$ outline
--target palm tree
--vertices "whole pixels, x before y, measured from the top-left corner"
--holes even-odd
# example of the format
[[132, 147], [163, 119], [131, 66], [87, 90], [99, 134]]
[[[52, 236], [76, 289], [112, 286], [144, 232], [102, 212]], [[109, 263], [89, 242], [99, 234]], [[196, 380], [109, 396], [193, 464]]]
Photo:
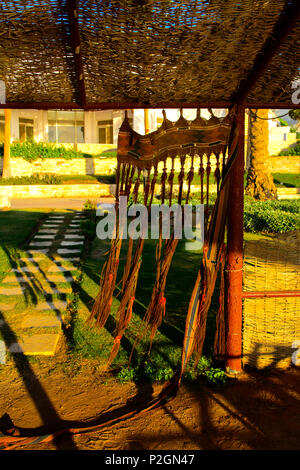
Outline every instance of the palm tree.
[[289, 115], [293, 120], [297, 121], [295, 129], [296, 129], [296, 131], [300, 130], [300, 109], [292, 109], [289, 111]]
[[272, 176], [269, 170], [269, 164], [268, 139], [269, 135], [268, 128], [268, 109], [259, 110], [259, 116], [256, 111], [250, 110], [249, 128], [250, 158], [250, 164], [247, 177], [246, 194], [250, 195], [257, 199], [264, 200], [269, 199], [273, 199], [277, 197], [277, 193]]

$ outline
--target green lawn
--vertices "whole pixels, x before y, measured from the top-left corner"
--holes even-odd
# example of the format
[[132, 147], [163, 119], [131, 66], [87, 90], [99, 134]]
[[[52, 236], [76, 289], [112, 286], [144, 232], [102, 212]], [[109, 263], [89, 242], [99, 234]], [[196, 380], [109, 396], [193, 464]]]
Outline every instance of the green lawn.
[[299, 188], [300, 186], [300, 174], [279, 173], [274, 173], [272, 174], [273, 176], [274, 182], [276, 186], [295, 187]]
[[[156, 335], [149, 358], [153, 374], [172, 374], [180, 360], [185, 321], [189, 300], [201, 261], [203, 255], [198, 252], [185, 251], [185, 245], [183, 241], [178, 245], [169, 273], [166, 292], [167, 306], [166, 316], [162, 325]], [[115, 325], [115, 316], [119, 303], [117, 296], [118, 288], [116, 289], [111, 314], [104, 328], [100, 331], [84, 323], [93, 304], [93, 300], [97, 294], [101, 270], [105, 257], [105, 253], [109, 247], [109, 243], [95, 239], [89, 255], [84, 262], [82, 270], [83, 274], [81, 283], [78, 287], [78, 305], [77, 320], [73, 323], [72, 334], [72, 340], [75, 353], [83, 357], [98, 358], [103, 365], [108, 358], [113, 342], [113, 336]], [[142, 322], [150, 298], [155, 277], [155, 241], [147, 240], [144, 248], [132, 320], [122, 340], [120, 351], [113, 364], [113, 368], [119, 369], [127, 366], [129, 357], [136, 337], [141, 330]], [[211, 350], [218, 299], [214, 298], [208, 321], [209, 339], [206, 345], [205, 353], [209, 355]], [[136, 347], [137, 354], [133, 356], [133, 365], [137, 366], [148, 351], [149, 345], [147, 334]], [[122, 246], [118, 280], [120, 280], [125, 262], [128, 242], [124, 240]]]
[[6, 179], [0, 178], [0, 185], [19, 185], [48, 184], [55, 184], [53, 185], [62, 184], [96, 184], [100, 183], [113, 184], [115, 181], [115, 175], [113, 174], [109, 175], [105, 174], [93, 175], [56, 175], [46, 174], [44, 175], [40, 175], [24, 176], [5, 178]]
[[[132, 364], [135, 368], [127, 369], [128, 359], [137, 335], [141, 330], [142, 322], [151, 294], [156, 272], [155, 253], [156, 241], [150, 239], [145, 242], [132, 320], [122, 340], [119, 353], [113, 364], [113, 369], [126, 375], [143, 367], [152, 380], [164, 380], [171, 376], [180, 362], [186, 315], [193, 287], [202, 258], [202, 251], [186, 251], [185, 242], [180, 240], [174, 256], [168, 276], [165, 294], [166, 298], [166, 316], [154, 340], [150, 356], [148, 358], [149, 339], [147, 335], [138, 343]], [[110, 246], [110, 241], [102, 241], [95, 238], [86, 248], [81, 270], [80, 282], [76, 283], [73, 310], [74, 314], [69, 328], [65, 329], [70, 350], [70, 359], [75, 361], [82, 358], [96, 359], [100, 364], [105, 364], [113, 343], [115, 324], [115, 316], [119, 303], [117, 287], [112, 307], [112, 311], [104, 328], [100, 331], [92, 325], [88, 326], [86, 321], [98, 291], [101, 270]], [[32, 232], [48, 211], [23, 211], [0, 211], [0, 282], [11, 267], [11, 260], [17, 250], [21, 250], [23, 245], [28, 241]], [[204, 357], [201, 361], [202, 367], [210, 364], [215, 328], [215, 319], [218, 306], [218, 289], [216, 289], [208, 316], [207, 335], [204, 347]], [[127, 241], [124, 239], [121, 252], [118, 280], [120, 280], [126, 259]], [[245, 233], [245, 239], [257, 240], [267, 236], [260, 233]]]
[[[202, 251], [186, 251], [184, 240], [179, 242], [168, 276], [165, 294], [166, 298], [166, 316], [154, 340], [152, 350], [149, 359], [156, 374], [174, 370], [179, 365], [185, 326], [185, 321], [191, 294], [202, 259]], [[103, 330], [98, 330], [85, 323], [98, 291], [101, 270], [110, 246], [110, 241], [101, 241], [96, 238], [92, 243], [90, 251], [83, 264], [82, 271], [82, 281], [78, 286], [78, 308], [76, 321], [72, 324], [72, 341], [74, 352], [82, 357], [98, 358], [102, 364], [106, 361], [113, 343], [113, 336], [115, 325], [115, 316], [119, 303], [118, 296], [119, 288], [116, 289], [111, 314]], [[132, 320], [122, 340], [119, 353], [112, 366], [117, 369], [127, 366], [130, 353], [137, 334], [141, 331], [142, 319], [145, 314], [151, 295], [156, 273], [155, 255], [156, 241], [150, 239], [145, 242], [138, 282]], [[207, 337], [204, 348], [204, 364], [211, 357], [215, 330], [215, 320], [218, 307], [218, 289], [216, 289], [209, 312], [207, 327]], [[140, 360], [147, 353], [149, 345], [149, 337], [146, 335], [136, 349], [135, 361]], [[118, 274], [118, 281], [120, 281], [125, 263], [127, 250], [127, 241], [123, 239]], [[255, 234], [246, 234], [245, 239], [260, 239], [266, 236]]]
[[14, 259], [16, 251], [21, 249], [25, 242], [29, 239], [32, 232], [41, 219], [45, 216], [48, 211], [38, 210], [12, 210], [10, 211], [0, 211], [0, 281], [3, 279], [7, 272], [12, 267], [10, 259]]

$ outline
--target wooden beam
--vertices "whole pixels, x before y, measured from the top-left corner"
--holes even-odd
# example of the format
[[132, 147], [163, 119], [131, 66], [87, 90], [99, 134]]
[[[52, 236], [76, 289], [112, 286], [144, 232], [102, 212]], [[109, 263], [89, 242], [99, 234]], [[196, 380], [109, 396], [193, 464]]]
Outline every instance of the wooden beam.
[[[270, 64], [273, 58], [277, 53], [284, 40], [285, 40], [300, 18], [300, 4], [299, 0], [291, 0], [279, 17], [279, 18], [274, 27], [272, 32], [268, 38], [260, 51], [257, 55], [252, 68], [245, 79], [241, 82], [239, 87], [236, 92], [232, 96], [232, 102], [241, 104], [245, 102], [250, 93], [255, 87], [258, 80], [266, 70]], [[251, 107], [255, 107], [252, 104]]]
[[69, 31], [68, 32], [70, 36], [71, 46], [73, 53], [74, 60], [75, 66], [76, 86], [77, 98], [77, 104], [83, 108], [86, 104], [86, 97], [84, 77], [83, 61], [82, 56], [80, 36], [79, 26], [78, 19], [78, 0], [66, 0], [66, 5], [68, 16]]
[[[73, 109], [96, 110], [114, 110], [137, 109], [177, 109], [181, 108], [186, 109], [202, 109], [214, 108], [217, 109], [228, 109], [232, 107], [232, 103], [228, 101], [220, 102], [208, 102], [178, 103], [174, 102], [170, 103], [162, 103], [156, 104], [124, 102], [120, 103], [109, 103], [105, 102], [101, 103], [87, 103], [83, 106], [75, 102], [67, 103], [58, 102], [52, 101], [54, 102], [8, 102], [5, 104], [0, 104], [0, 109], [4, 109], [8, 107], [11, 109], [39, 109], [43, 110], [52, 109], [68, 110]], [[275, 102], [266, 103], [252, 102], [244, 102], [244, 108], [263, 109], [300, 109], [300, 104], [296, 105], [291, 102], [287, 103]]]
[[287, 291], [289, 290], [285, 290], [281, 291], [245, 291], [242, 293], [242, 297], [245, 298], [275, 298], [300, 297], [300, 290], [296, 291], [296, 290]]
[[3, 178], [7, 178], [11, 176], [10, 150], [11, 132], [11, 109], [6, 109], [4, 110], [5, 118], [4, 141], [4, 148], [3, 165], [2, 176]]

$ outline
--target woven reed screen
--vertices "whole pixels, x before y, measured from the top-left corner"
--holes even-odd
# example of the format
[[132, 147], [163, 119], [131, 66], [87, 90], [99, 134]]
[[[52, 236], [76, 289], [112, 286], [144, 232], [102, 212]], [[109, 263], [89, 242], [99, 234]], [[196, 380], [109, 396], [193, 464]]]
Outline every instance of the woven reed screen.
[[[244, 299], [243, 304], [243, 364], [260, 369], [267, 367], [285, 368], [290, 366], [292, 362], [292, 355], [296, 351], [292, 346], [296, 341], [300, 341], [300, 298], [295, 296], [290, 298], [258, 298]], [[263, 291], [300, 290], [300, 234], [294, 233], [286, 237], [280, 237], [273, 240], [262, 239], [257, 241], [246, 241], [244, 247], [244, 291]]]
[[[129, 0], [78, 0], [78, 21], [87, 104], [106, 102], [116, 103], [133, 102], [154, 104], [217, 101], [230, 101], [233, 94], [252, 68], [255, 60], [281, 14], [287, 6], [286, 0], [225, 0], [151, 1]], [[8, 102], [66, 102], [71, 103], [76, 101], [76, 81], [75, 66], [66, 0], [0, 0], [0, 79], [6, 82]], [[252, 92], [250, 98], [251, 102], [291, 102], [291, 81], [297, 77], [300, 60], [299, 27], [294, 29], [282, 44], [279, 52]]]

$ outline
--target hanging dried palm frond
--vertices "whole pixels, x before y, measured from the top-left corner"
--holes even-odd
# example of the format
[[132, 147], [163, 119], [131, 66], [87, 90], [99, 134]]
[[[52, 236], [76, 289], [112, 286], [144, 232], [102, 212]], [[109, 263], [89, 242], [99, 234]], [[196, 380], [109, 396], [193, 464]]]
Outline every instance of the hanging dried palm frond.
[[[118, 144], [118, 161], [116, 206], [118, 210], [120, 196], [131, 197], [135, 204], [140, 193], [148, 212], [158, 191], [161, 204], [170, 206], [175, 202], [179, 205], [189, 203], [195, 166], [199, 160], [200, 187], [201, 199], [205, 205], [206, 222], [209, 216], [209, 178], [214, 158], [215, 174], [218, 188], [220, 180], [220, 156], [225, 160], [228, 139], [231, 127], [231, 115], [219, 119], [212, 114], [209, 120], [202, 119], [199, 110], [195, 119], [190, 122], [185, 119], [181, 111], [179, 119], [174, 123], [168, 120], [165, 113], [162, 124], [158, 130], [146, 135], [140, 135], [131, 128], [126, 114], [125, 119], [119, 131]], [[159, 235], [156, 254], [156, 278], [150, 302], [143, 320], [143, 327], [138, 339], [150, 330], [150, 345], [157, 329], [161, 324], [165, 313], [166, 305], [165, 290], [167, 277], [178, 242], [172, 225], [169, 237], [163, 240], [161, 213], [160, 216]], [[129, 237], [127, 255], [121, 283], [120, 303], [116, 315], [116, 325], [114, 345], [108, 363], [109, 365], [117, 354], [121, 339], [131, 318], [145, 238], [140, 237], [135, 244], [133, 239]], [[110, 253], [101, 275], [100, 289], [89, 319], [95, 318], [98, 325], [103, 327], [109, 315], [117, 276], [122, 239], [122, 234], [119, 230], [116, 240], [112, 240]], [[159, 168], [162, 164], [159, 184]], [[175, 181], [177, 167], [179, 172]], [[144, 180], [142, 186], [141, 181], [142, 175]]]

